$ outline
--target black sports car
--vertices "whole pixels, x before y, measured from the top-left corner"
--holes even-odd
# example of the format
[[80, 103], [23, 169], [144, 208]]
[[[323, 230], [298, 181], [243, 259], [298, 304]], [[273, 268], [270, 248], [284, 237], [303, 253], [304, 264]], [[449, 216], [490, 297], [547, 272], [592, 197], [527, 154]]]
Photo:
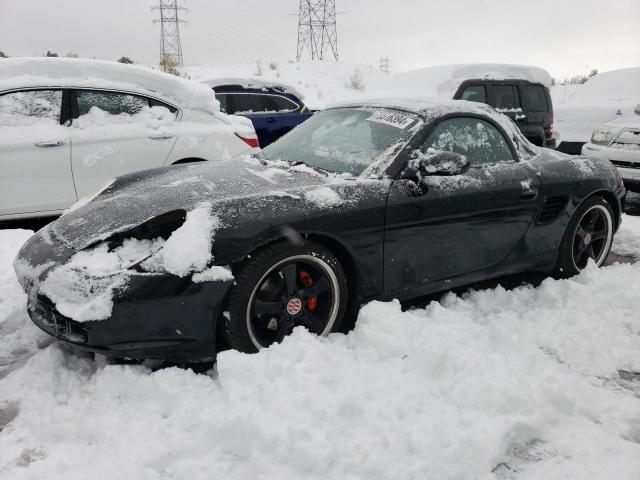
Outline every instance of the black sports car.
[[119, 357], [172, 359], [178, 361], [212, 359], [222, 338], [231, 347], [251, 353], [280, 341], [298, 324], [321, 336], [347, 327], [361, 303], [373, 299], [410, 298], [516, 272], [537, 271], [563, 276], [575, 275], [592, 260], [599, 266], [606, 258], [620, 220], [625, 191], [616, 169], [609, 163], [568, 156], [530, 144], [510, 120], [484, 105], [459, 101], [440, 103], [398, 100], [347, 104], [322, 111], [257, 155], [216, 163], [190, 164], [144, 171], [118, 178], [89, 201], [35, 234], [22, 248], [14, 265], [20, 281], [29, 296], [28, 311], [36, 325], [59, 339], [85, 349]]

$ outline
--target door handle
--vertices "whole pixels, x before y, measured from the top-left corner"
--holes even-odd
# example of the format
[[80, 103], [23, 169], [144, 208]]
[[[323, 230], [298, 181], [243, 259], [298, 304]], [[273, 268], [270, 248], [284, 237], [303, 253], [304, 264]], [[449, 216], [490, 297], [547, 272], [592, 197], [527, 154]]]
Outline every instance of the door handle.
[[159, 140], [170, 139], [174, 137], [174, 135], [170, 134], [160, 134], [156, 135], [153, 135], [149, 136], [149, 138], [155, 140]]
[[54, 147], [64, 145], [65, 142], [62, 140], [59, 140], [55, 141], [49, 141], [39, 142], [35, 143], [35, 146], [40, 147]]
[[268, 117], [266, 120], [267, 123], [273, 123], [277, 120], [276, 119], [272, 117]]

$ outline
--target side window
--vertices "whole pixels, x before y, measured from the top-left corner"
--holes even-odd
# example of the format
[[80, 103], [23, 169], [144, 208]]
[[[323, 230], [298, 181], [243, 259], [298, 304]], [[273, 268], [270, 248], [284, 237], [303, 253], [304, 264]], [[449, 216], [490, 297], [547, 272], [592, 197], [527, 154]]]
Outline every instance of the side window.
[[286, 98], [281, 96], [271, 95], [267, 95], [267, 99], [271, 104], [271, 110], [278, 111], [292, 111], [296, 110], [299, 106], [292, 101]]
[[548, 110], [547, 100], [543, 86], [530, 85], [525, 87], [527, 103], [528, 110], [535, 112], [547, 112]]
[[520, 107], [519, 96], [516, 87], [509, 85], [504, 86], [490, 86], [493, 95], [492, 106], [498, 110], [505, 109], [514, 109]]
[[60, 120], [62, 105], [62, 90], [30, 90], [26, 91], [9, 93], [0, 96], [0, 126], [26, 126], [43, 122], [48, 122], [56, 124], [60, 124]]
[[482, 165], [515, 160], [505, 139], [500, 131], [490, 123], [481, 119], [466, 117], [455, 117], [439, 123], [429, 136], [422, 149], [426, 154], [429, 149], [440, 151], [450, 151], [465, 155], [472, 165]]
[[218, 101], [219, 101], [220, 105], [220, 110], [224, 113], [233, 113], [229, 111], [228, 106], [227, 95], [225, 94], [216, 94], [215, 96]]
[[96, 107], [110, 114], [116, 115], [123, 113], [132, 115], [138, 113], [150, 105], [148, 100], [143, 97], [123, 93], [102, 91], [82, 90], [77, 90], [76, 93], [79, 116], [86, 115], [92, 107]]
[[238, 114], [247, 113], [259, 113], [269, 111], [263, 95], [255, 94], [230, 94], [231, 97], [234, 104], [234, 113]]
[[146, 99], [148, 102], [148, 107], [152, 107], [156, 106], [163, 107], [169, 110], [171, 113], [176, 114], [178, 113], [178, 109], [168, 104], [166, 104], [158, 100], [150, 98]]
[[486, 94], [486, 88], [482, 85], [473, 85], [465, 88], [460, 99], [469, 101], [483, 103], [487, 103]]

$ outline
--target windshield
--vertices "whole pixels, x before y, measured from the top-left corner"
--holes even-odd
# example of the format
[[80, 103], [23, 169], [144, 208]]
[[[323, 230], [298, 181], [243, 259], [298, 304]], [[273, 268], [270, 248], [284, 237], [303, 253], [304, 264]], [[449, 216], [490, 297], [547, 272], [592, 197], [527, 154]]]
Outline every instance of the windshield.
[[265, 148], [262, 153], [267, 160], [282, 160], [293, 163], [302, 162], [312, 167], [331, 172], [359, 175], [369, 167], [382, 162], [387, 158], [391, 159], [410, 138], [421, 123], [417, 115], [401, 111], [381, 108], [338, 108], [319, 112], [276, 142]]

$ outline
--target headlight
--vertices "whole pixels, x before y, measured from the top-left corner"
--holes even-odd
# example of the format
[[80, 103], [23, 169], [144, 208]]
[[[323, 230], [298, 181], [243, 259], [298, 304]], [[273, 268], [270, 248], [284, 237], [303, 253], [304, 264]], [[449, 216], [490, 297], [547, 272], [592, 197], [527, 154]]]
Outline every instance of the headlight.
[[602, 126], [596, 128], [593, 132], [592, 139], [591, 137], [591, 142], [595, 144], [608, 145], [611, 140], [611, 131], [609, 128]]

